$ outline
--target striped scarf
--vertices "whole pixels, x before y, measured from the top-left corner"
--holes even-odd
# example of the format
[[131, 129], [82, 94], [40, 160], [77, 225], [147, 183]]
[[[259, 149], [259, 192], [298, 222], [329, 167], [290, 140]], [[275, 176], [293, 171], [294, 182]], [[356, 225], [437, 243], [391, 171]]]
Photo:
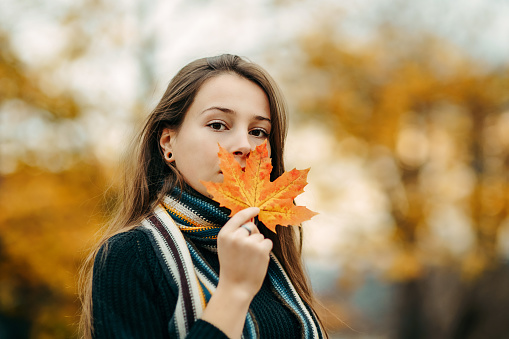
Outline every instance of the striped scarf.
[[[154, 213], [142, 221], [142, 228], [150, 237], [159, 258], [162, 262], [168, 278], [175, 282], [178, 287], [178, 295], [176, 309], [169, 327], [170, 337], [184, 338], [195, 321], [200, 318], [204, 309], [215, 290], [219, 279], [217, 274], [202, 257], [193, 244], [197, 243], [217, 253], [217, 235], [222, 227], [229, 219], [228, 214], [225, 210], [208, 201], [175, 188], [171, 195], [166, 196], [162, 203], [155, 208]], [[305, 306], [276, 257], [271, 252], [267, 275], [274, 288], [283, 298], [298, 317], [303, 329], [302, 338], [324, 338], [314, 313]], [[243, 338], [257, 338], [257, 325], [252, 313], [248, 311], [243, 332]]]

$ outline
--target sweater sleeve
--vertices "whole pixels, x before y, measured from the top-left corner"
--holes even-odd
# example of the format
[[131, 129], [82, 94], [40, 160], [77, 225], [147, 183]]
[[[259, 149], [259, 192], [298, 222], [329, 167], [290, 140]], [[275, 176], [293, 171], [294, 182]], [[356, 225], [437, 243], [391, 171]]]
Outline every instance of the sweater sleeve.
[[[147, 236], [141, 230], [134, 230], [116, 235], [109, 240], [107, 246], [103, 246], [97, 254], [94, 265], [92, 294], [93, 322], [93, 338], [169, 338], [168, 325], [173, 315], [177, 301], [176, 286], [173, 282], [168, 282], [158, 259]], [[225, 334], [211, 324], [202, 320], [197, 320], [186, 338], [227, 338]]]

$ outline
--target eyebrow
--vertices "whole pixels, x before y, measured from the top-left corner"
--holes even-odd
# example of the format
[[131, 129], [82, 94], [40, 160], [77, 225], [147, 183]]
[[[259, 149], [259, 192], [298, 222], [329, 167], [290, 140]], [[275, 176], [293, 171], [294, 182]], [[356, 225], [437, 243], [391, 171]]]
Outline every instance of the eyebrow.
[[[222, 113], [231, 114], [236, 114], [236, 112], [235, 111], [228, 108], [217, 106], [212, 106], [214, 107], [210, 107], [202, 111], [201, 114], [211, 110], [218, 110], [224, 112]], [[255, 115], [255, 118], [256, 120], [265, 121], [271, 122], [271, 119], [269, 118], [264, 117], [260, 115]]]

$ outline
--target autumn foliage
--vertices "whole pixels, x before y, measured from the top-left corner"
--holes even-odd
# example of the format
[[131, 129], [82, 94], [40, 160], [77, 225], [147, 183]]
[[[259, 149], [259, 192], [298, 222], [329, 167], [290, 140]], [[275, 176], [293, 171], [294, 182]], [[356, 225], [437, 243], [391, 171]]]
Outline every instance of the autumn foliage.
[[234, 155], [230, 153], [220, 146], [218, 155], [220, 160], [220, 165], [224, 178], [223, 183], [202, 182], [213, 197], [217, 201], [223, 206], [231, 210], [232, 215], [248, 207], [257, 207], [261, 209], [258, 218], [270, 231], [276, 232], [276, 226], [299, 225], [317, 214], [302, 206], [295, 206], [294, 198], [303, 192], [307, 183], [306, 178], [309, 170], [293, 170], [284, 173], [272, 183], [270, 179], [270, 174], [272, 169], [271, 160], [268, 154], [267, 143], [265, 142], [253, 150], [248, 156], [245, 169], [236, 161]]

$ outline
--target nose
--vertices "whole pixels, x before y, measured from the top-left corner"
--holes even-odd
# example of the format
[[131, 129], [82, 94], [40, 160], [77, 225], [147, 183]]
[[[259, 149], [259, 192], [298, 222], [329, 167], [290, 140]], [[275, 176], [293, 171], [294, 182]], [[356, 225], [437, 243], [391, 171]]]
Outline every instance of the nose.
[[250, 140], [248, 133], [238, 133], [233, 140], [231, 151], [235, 157], [235, 159], [239, 162], [242, 167], [246, 166], [245, 165], [246, 158], [250, 152], [255, 146]]

